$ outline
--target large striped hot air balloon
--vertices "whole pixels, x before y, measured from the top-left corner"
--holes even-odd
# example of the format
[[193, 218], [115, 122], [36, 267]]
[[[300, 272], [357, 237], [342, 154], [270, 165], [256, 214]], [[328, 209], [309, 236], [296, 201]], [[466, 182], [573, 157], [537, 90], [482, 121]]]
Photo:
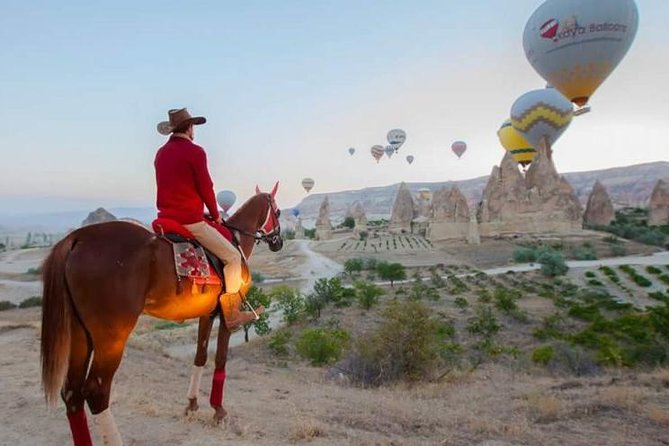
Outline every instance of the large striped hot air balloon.
[[524, 166], [530, 165], [536, 155], [536, 151], [518, 131], [513, 127], [510, 119], [507, 119], [502, 125], [497, 134], [501, 144], [504, 148], [506, 150], [511, 153], [515, 161]]
[[638, 11], [634, 0], [547, 0], [533, 13], [526, 25], [523, 37], [523, 46], [529, 62], [540, 75], [570, 100], [580, 106], [585, 105], [591, 96], [622, 60], [632, 44], [638, 28]]
[[383, 146], [379, 145], [375, 145], [371, 147], [370, 151], [372, 155], [377, 162], [378, 163], [383, 156], [385, 152]]
[[315, 181], [311, 178], [304, 178], [301, 182], [302, 187], [304, 188], [307, 193], [309, 193], [311, 191], [315, 184]]
[[573, 106], [569, 100], [553, 88], [540, 89], [526, 93], [516, 100], [511, 109], [511, 121], [514, 128], [522, 134], [532, 147], [538, 147], [541, 141], [545, 140], [551, 147], [567, 128], [573, 118]]

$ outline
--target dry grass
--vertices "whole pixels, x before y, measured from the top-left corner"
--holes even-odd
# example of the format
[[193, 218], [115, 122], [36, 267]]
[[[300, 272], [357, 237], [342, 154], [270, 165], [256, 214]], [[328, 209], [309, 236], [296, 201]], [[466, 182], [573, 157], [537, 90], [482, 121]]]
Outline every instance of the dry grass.
[[325, 436], [325, 429], [323, 424], [311, 417], [303, 415], [298, 415], [295, 419], [294, 424], [290, 432], [290, 440], [294, 442], [309, 441], [313, 440], [313, 439]]
[[621, 409], [632, 411], [637, 411], [641, 409], [646, 393], [643, 388], [628, 386], [623, 386], [619, 387], [610, 387], [602, 389], [602, 390], [598, 396], [599, 401], [606, 405]]
[[649, 419], [665, 427], [669, 427], [669, 406], [660, 406], [656, 404], [650, 404], [647, 409], [647, 415]]
[[560, 399], [552, 395], [547, 395], [543, 393], [533, 393], [527, 396], [527, 408], [528, 414], [534, 418], [537, 423], [546, 423], [555, 421], [559, 418], [563, 411], [564, 404]]

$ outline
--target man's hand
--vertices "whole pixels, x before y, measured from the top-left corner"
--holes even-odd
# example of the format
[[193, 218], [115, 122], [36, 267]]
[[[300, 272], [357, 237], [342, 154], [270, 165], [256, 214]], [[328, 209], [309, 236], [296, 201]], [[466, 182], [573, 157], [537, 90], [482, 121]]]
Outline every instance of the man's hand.
[[222, 225], [223, 223], [223, 218], [220, 214], [215, 221], [217, 224]]

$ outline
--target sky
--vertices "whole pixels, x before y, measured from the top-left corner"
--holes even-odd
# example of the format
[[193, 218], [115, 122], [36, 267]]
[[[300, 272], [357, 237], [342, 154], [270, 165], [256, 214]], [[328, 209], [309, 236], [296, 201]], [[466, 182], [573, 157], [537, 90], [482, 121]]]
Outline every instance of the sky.
[[[112, 2], [3, 0], [0, 30], [0, 213], [69, 211], [95, 207], [152, 206], [155, 194], [153, 157], [165, 138], [156, 132], [156, 123], [166, 119], [167, 109], [187, 106], [193, 115], [205, 115], [209, 123], [196, 128], [196, 142], [206, 148], [216, 190], [233, 189], [241, 202], [252, 194], [256, 184], [266, 190], [280, 180], [279, 206], [296, 205], [305, 195], [299, 183], [304, 176], [316, 179], [315, 192], [331, 192], [410, 181], [460, 180], [488, 174], [504, 154], [495, 134], [517, 96], [546, 84], [527, 62], [521, 46], [524, 24], [541, 0], [416, 1], [257, 1], [116, 1]], [[558, 171], [581, 171], [669, 159], [666, 133], [669, 128], [669, 33], [665, 32], [669, 14], [668, 0], [636, 0], [640, 13], [639, 31], [630, 52], [591, 100], [593, 112], [576, 119], [555, 146], [554, 158]], [[377, 165], [368, 152], [373, 144], [384, 144], [387, 130], [400, 127], [409, 135], [398, 156]], [[470, 148], [460, 161], [449, 150], [454, 140], [465, 140]], [[410, 167], [403, 158], [410, 153], [416, 158]], [[358, 149], [353, 157], [348, 154], [349, 146]]]

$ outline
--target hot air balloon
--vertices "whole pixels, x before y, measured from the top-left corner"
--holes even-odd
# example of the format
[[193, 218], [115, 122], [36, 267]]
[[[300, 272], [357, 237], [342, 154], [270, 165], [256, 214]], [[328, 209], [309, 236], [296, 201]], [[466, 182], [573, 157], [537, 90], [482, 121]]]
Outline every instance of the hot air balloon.
[[534, 90], [526, 93], [516, 100], [511, 109], [511, 121], [514, 128], [522, 134], [532, 147], [537, 148], [543, 138], [550, 146], [557, 140], [570, 124], [573, 114], [573, 107], [569, 100], [553, 88]]
[[451, 149], [460, 159], [467, 149], [467, 145], [465, 142], [461, 141], [457, 141], [452, 144]]
[[507, 151], [511, 153], [515, 161], [524, 166], [530, 165], [536, 155], [536, 150], [527, 141], [520, 132], [519, 132], [513, 127], [510, 119], [504, 122], [498, 131], [497, 134], [501, 144]]
[[292, 211], [293, 216], [297, 218], [300, 214], [300, 212], [298, 208], [293, 208]]
[[236, 201], [236, 197], [235, 193], [229, 190], [223, 190], [218, 193], [216, 197], [218, 203], [221, 208], [227, 213], [229, 209], [233, 206]]
[[354, 154], [356, 149], [354, 148], [349, 148], [348, 151], [350, 155], [353, 155]]
[[371, 149], [371, 153], [374, 158], [377, 162], [378, 163], [383, 156], [385, 152], [383, 146], [379, 145], [373, 145]]
[[393, 154], [394, 154], [396, 150], [392, 145], [387, 145], [384, 150], [386, 155], [389, 157], [387, 158], [391, 158]]
[[403, 145], [406, 140], [406, 132], [401, 129], [392, 129], [387, 133], [387, 137], [388, 143], [392, 146], [395, 151], [398, 151], [401, 146]]
[[414, 156], [413, 155], [410, 155], [406, 156], [406, 161], [410, 164], [412, 164], [414, 160]]
[[310, 178], [304, 178], [301, 183], [302, 186], [308, 194], [311, 191], [315, 184], [314, 180]]
[[638, 11], [634, 0], [547, 0], [532, 14], [525, 27], [523, 39], [524, 50], [530, 63], [541, 76], [570, 100], [580, 106], [584, 106], [592, 95], [622, 60], [632, 44], [638, 28]]

